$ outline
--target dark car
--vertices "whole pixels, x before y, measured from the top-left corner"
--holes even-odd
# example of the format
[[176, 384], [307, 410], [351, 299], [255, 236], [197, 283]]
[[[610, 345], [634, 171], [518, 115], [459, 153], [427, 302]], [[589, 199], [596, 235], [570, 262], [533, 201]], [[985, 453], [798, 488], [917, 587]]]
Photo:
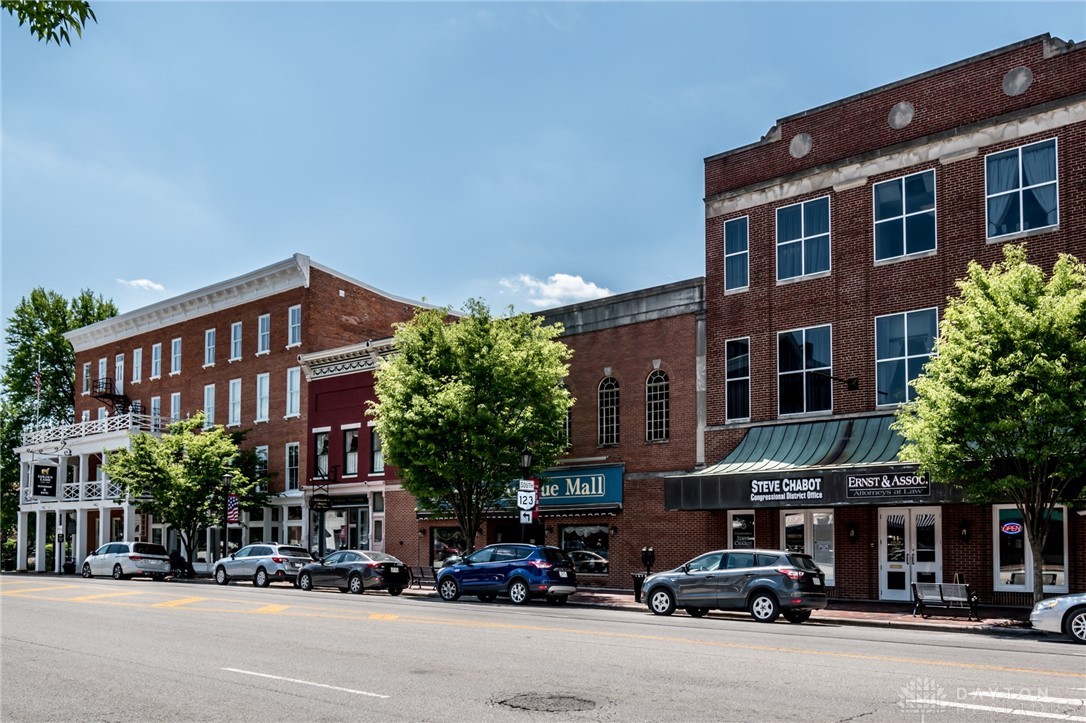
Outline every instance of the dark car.
[[339, 550], [328, 554], [322, 559], [305, 565], [298, 573], [297, 584], [303, 591], [321, 587], [335, 587], [342, 591], [360, 594], [367, 590], [387, 590], [390, 595], [399, 595], [410, 582], [409, 568], [401, 561], [393, 556], [382, 552], [366, 550]]
[[440, 596], [447, 601], [457, 600], [461, 595], [472, 595], [485, 602], [493, 601], [499, 595], [508, 596], [514, 604], [524, 604], [533, 598], [543, 598], [553, 604], [564, 604], [570, 595], [576, 591], [576, 574], [573, 562], [562, 550], [556, 547], [527, 544], [501, 543], [485, 547], [465, 557], [454, 565], [440, 569], [437, 576], [437, 586]]
[[810, 555], [774, 550], [717, 550], [702, 555], [673, 570], [652, 574], [643, 583], [644, 598], [651, 611], [658, 615], [670, 615], [678, 606], [694, 617], [704, 616], [711, 609], [748, 610], [757, 621], [771, 623], [781, 614], [792, 623], [803, 623], [810, 618], [812, 610], [824, 609], [828, 603], [824, 575]]

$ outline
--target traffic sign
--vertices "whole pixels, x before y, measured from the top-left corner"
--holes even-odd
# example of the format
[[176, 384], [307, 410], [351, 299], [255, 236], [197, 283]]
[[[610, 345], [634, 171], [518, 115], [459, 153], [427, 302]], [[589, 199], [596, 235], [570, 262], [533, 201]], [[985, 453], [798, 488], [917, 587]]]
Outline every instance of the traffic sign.
[[533, 520], [533, 513], [531, 509], [525, 510], [520, 510], [520, 524], [531, 524]]
[[531, 491], [519, 491], [517, 495], [517, 505], [520, 510], [531, 510], [535, 507], [536, 501], [536, 494], [534, 489]]
[[535, 479], [521, 479], [519, 485], [519, 491], [535, 491]]

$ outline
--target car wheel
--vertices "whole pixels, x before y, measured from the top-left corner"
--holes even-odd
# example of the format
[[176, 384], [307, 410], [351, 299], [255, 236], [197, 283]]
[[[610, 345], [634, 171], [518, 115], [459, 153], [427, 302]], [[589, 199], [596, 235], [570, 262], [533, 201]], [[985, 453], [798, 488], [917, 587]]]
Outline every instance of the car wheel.
[[85, 563], [82, 568], [82, 572], [81, 573], [83, 578], [91, 578], [92, 574], [90, 566], [88, 563]]
[[302, 573], [298, 579], [298, 586], [301, 590], [305, 591], [309, 591], [313, 589], [312, 579], [309, 573]]
[[791, 623], [796, 624], [801, 624], [807, 622], [811, 617], [812, 611], [808, 610], [787, 610], [782, 613], [785, 618]]
[[709, 612], [709, 608], [685, 608], [685, 612], [691, 616], [697, 618], [704, 617]]
[[364, 586], [362, 576], [355, 574], [350, 576], [348, 583], [348, 589], [351, 594], [362, 594], [364, 591]]
[[508, 593], [511, 601], [517, 605], [521, 605], [526, 604], [529, 600], [530, 594], [527, 584], [522, 580], [515, 580], [510, 584]]
[[222, 585], [226, 585], [228, 581], [228, 577], [223, 567], [217, 567], [215, 570], [215, 580], [217, 584]]
[[670, 615], [674, 612], [676, 605], [674, 595], [666, 588], [657, 588], [651, 592], [648, 598], [649, 606], [653, 613], [657, 615]]
[[493, 593], [478, 594], [478, 599], [482, 602], [487, 603], [492, 602], [496, 599], [497, 595]]
[[1086, 644], [1086, 608], [1079, 608], [1071, 611], [1065, 619], [1063, 627], [1065, 634], [1074, 641], [1081, 644]]
[[772, 593], [760, 591], [751, 598], [749, 606], [749, 611], [756, 621], [766, 623], [773, 623], [777, 618], [780, 611], [778, 602], [776, 598]]
[[402, 592], [404, 588], [396, 587], [390, 587], [388, 590], [389, 595], [394, 596], [399, 596]]
[[460, 592], [459, 585], [451, 575], [444, 578], [439, 585], [439, 594], [442, 599], [446, 601], [456, 601], [460, 596]]
[[266, 570], [263, 568], [258, 568], [254, 576], [253, 581], [254, 586], [259, 587], [267, 587], [270, 583]]
[[121, 580], [125, 578], [122, 568], [120, 564], [115, 564], [112, 571], [112, 575], [113, 579], [117, 580]]

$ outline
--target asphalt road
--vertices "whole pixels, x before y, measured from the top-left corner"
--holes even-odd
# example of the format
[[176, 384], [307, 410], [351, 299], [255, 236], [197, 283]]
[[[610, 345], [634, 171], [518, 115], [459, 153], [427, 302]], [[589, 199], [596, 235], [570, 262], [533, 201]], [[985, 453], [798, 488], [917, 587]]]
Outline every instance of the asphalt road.
[[998, 636], [821, 625], [759, 624], [744, 619], [657, 617], [647, 612], [478, 602], [471, 598], [448, 604], [435, 598], [300, 591], [287, 586], [213, 585], [7, 575], [0, 577], [0, 720], [5, 721], [595, 721], [929, 721], [1042, 719], [1086, 721], [1086, 648], [1059, 639], [1018, 635]]

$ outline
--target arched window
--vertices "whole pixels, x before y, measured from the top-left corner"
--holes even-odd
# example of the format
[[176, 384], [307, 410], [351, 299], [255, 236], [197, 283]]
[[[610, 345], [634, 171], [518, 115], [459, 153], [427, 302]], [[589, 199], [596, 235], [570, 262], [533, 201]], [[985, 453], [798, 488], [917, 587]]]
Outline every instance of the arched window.
[[646, 441], [653, 442], [669, 440], [669, 379], [667, 373], [661, 370], [655, 370], [648, 377], [646, 383]]
[[619, 383], [614, 377], [606, 377], [600, 382], [598, 390], [598, 438], [600, 446], [615, 445], [619, 444]]

